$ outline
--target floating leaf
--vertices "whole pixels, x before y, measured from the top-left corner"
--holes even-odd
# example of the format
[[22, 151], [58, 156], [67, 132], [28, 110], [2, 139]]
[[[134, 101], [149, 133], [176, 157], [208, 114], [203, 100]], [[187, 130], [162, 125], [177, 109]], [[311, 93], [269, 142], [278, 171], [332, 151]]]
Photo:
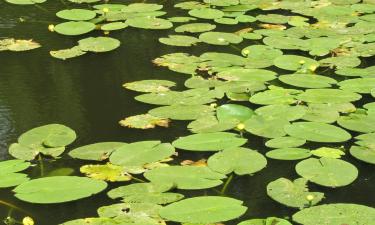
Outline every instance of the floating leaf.
[[56, 16], [63, 19], [70, 20], [79, 21], [90, 20], [94, 18], [95, 18], [96, 14], [94, 11], [83, 9], [65, 9], [67, 10], [62, 10], [56, 13]]
[[123, 86], [124, 88], [135, 91], [140, 92], [147, 92], [145, 93], [152, 92], [162, 92], [171, 90], [169, 88], [174, 86], [177, 84], [176, 83], [171, 81], [165, 80], [140, 80], [142, 81], [138, 81], [126, 83]]
[[72, 36], [81, 35], [89, 32], [95, 29], [95, 24], [90, 22], [78, 21], [80, 22], [73, 21], [69, 21], [71, 22], [67, 22], [61, 23], [59, 24], [54, 27], [54, 31], [55, 31], [60, 34], [65, 35]]
[[81, 50], [82, 49], [78, 46], [75, 46], [75, 47], [67, 49], [65, 49], [54, 51], [50, 51], [50, 55], [55, 58], [61, 59], [63, 60], [72, 58], [80, 56], [86, 54], [86, 52]]
[[296, 166], [296, 172], [301, 176], [307, 179], [312, 182], [323, 186], [330, 187], [339, 187], [348, 185], [356, 179], [358, 175], [358, 171], [356, 167], [349, 163], [342, 160], [330, 158], [321, 158], [319, 159], [311, 158], [299, 162]]
[[189, 190], [202, 189], [218, 186], [222, 183], [221, 179], [224, 179], [226, 176], [220, 173], [215, 172], [206, 167], [184, 166], [172, 166], [168, 167], [163, 167], [150, 170], [144, 173], [145, 178], [156, 184], [163, 184], [170, 185], [174, 186], [179, 189], [185, 189]]
[[169, 125], [170, 120], [157, 117], [147, 114], [140, 114], [142, 115], [137, 115], [128, 117], [124, 119], [119, 122], [121, 126], [132, 128], [143, 129], [149, 129], [157, 127], [155, 126], [168, 127]]
[[319, 157], [334, 158], [338, 159], [342, 157], [341, 156], [345, 155], [345, 152], [344, 152], [339, 149], [326, 147], [322, 147], [311, 151], [312, 154]]
[[235, 199], [226, 197], [210, 196], [205, 196], [203, 197], [196, 197], [183, 200], [169, 205], [163, 208], [159, 212], [161, 217], [168, 220], [178, 222], [184, 223], [207, 224], [221, 222], [231, 220], [236, 218], [240, 216], [246, 212], [247, 208], [248, 207], [242, 206], [243, 202]]
[[214, 133], [207, 133], [195, 134], [183, 137], [181, 137], [173, 142], [172, 145], [177, 148], [185, 150], [194, 151], [218, 151], [223, 150], [227, 148], [240, 146], [246, 143], [247, 139], [241, 138], [236, 134], [227, 132], [216, 132]]
[[108, 37], [90, 37], [88, 38], [82, 39], [78, 41], [79, 46], [83, 51], [98, 52], [106, 52], [111, 51], [119, 47], [120, 45], [120, 41], [116, 39]]
[[342, 116], [338, 118], [337, 123], [341, 126], [349, 130], [366, 133], [374, 132], [375, 130], [375, 118], [374, 116], [356, 113], [352, 113], [347, 116]]
[[165, 204], [177, 201], [183, 198], [184, 195], [177, 193], [166, 192], [171, 189], [173, 185], [171, 184], [167, 184], [159, 183], [161, 184], [147, 183], [135, 183], [137, 184], [132, 184], [120, 187], [113, 189], [107, 193], [109, 197], [113, 199], [118, 198], [123, 198], [123, 202], [140, 203], [146, 203]]
[[173, 46], [188, 47], [196, 44], [201, 41], [197, 38], [191, 36], [183, 35], [169, 35], [168, 38], [159, 38], [159, 42], [163, 43], [164, 44]]
[[304, 209], [298, 212], [293, 215], [293, 221], [305, 225], [314, 225], [318, 224], [323, 225], [363, 224], [363, 225], [368, 224], [368, 225], [372, 224], [375, 218], [375, 209], [367, 206], [355, 204], [350, 204], [341, 203], [337, 204], [328, 204], [316, 206], [310, 208]]
[[18, 173], [16, 173], [27, 169], [30, 165], [30, 163], [22, 160], [6, 160], [8, 161], [4, 161], [0, 162], [0, 188], [2, 188], [16, 186], [29, 180], [29, 179], [26, 174]]
[[111, 22], [113, 23], [109, 23], [101, 25], [100, 29], [106, 31], [120, 30], [126, 28], [128, 25], [126, 23], [122, 22]]
[[286, 136], [288, 137], [281, 137], [275, 138], [270, 140], [265, 143], [266, 146], [272, 148], [287, 148], [298, 147], [304, 145], [306, 142], [306, 140], [298, 138], [292, 137]]
[[175, 120], [194, 120], [199, 118], [203, 116], [207, 116], [211, 114], [213, 114], [214, 108], [209, 106], [203, 105], [172, 105], [170, 106], [166, 106], [155, 108], [151, 110], [148, 112], [150, 115], [162, 118], [169, 118]]
[[124, 168], [120, 166], [114, 165], [110, 163], [108, 163], [104, 165], [85, 165], [80, 168], [81, 173], [83, 173], [87, 176], [91, 178], [99, 180], [103, 180], [112, 182], [123, 181], [128, 181], [132, 179], [131, 175], [130, 175], [126, 173]]
[[188, 12], [189, 14], [190, 15], [198, 18], [205, 19], [215, 19], [220, 18], [224, 16], [224, 13], [221, 11], [216, 9], [206, 8], [201, 8], [197, 9], [193, 9]]
[[216, 115], [219, 121], [237, 120], [239, 122], [243, 122], [251, 118], [254, 114], [253, 110], [247, 107], [241, 105], [233, 104], [226, 104], [222, 105], [216, 109]]
[[214, 171], [225, 174], [228, 174], [232, 172], [236, 173], [238, 175], [244, 175], [246, 174], [251, 175], [263, 169], [267, 165], [267, 161], [265, 157], [261, 154], [256, 151], [246, 148], [239, 147], [235, 148], [229, 148], [215, 154], [210, 157], [207, 162], [209, 167]]
[[45, 204], [67, 202], [83, 198], [85, 198], [98, 193], [105, 189], [108, 185], [103, 181], [99, 181], [84, 177], [68, 176], [58, 176], [54, 177], [48, 177], [35, 179], [21, 184], [14, 189], [15, 195], [20, 200], [32, 203], [36, 203]]
[[167, 143], [162, 143], [159, 141], [142, 141], [140, 142], [136, 142], [125, 145], [118, 148], [111, 154], [110, 158], [110, 162], [115, 165], [126, 166], [143, 166], [148, 163], [156, 162], [167, 158], [174, 154], [175, 150], [171, 144]]
[[215, 29], [216, 27], [216, 25], [208, 23], [191, 23], [187, 24], [181, 25], [175, 28], [175, 32], [182, 33], [180, 32], [198, 33], [210, 31]]
[[310, 151], [311, 150], [300, 148], [280, 148], [282, 149], [277, 149], [270, 151], [266, 153], [266, 156], [273, 159], [282, 160], [298, 160], [307, 158], [311, 156], [312, 155]]
[[313, 122], [332, 123], [334, 123], [340, 116], [338, 109], [333, 104], [327, 103], [329, 104], [318, 104], [310, 103], [308, 106], [306, 114], [304, 115], [302, 119], [305, 120]]
[[340, 87], [340, 89], [346, 90], [348, 91], [360, 93], [369, 94], [374, 87], [375, 85], [375, 78], [357, 78], [355, 79], [351, 79], [340, 82], [338, 84]]
[[331, 87], [331, 85], [337, 83], [334, 79], [324, 76], [313, 74], [293, 74], [289, 75], [285, 75], [279, 76], [279, 80], [287, 84], [298, 87], [307, 88], [324, 88]]
[[243, 38], [237, 35], [232, 33], [218, 32], [214, 32], [210, 31], [212, 32], [206, 32], [201, 34], [199, 37], [200, 40], [206, 43], [214, 45], [222, 45], [237, 44], [241, 42], [242, 42]]
[[362, 96], [358, 94], [348, 91], [341, 90], [335, 89], [308, 89], [303, 93], [297, 96], [298, 99], [305, 102], [312, 103], [346, 103], [359, 100]]
[[42, 46], [38, 43], [30, 39], [31, 40], [17, 40], [13, 38], [7, 38], [9, 39], [4, 39], [0, 40], [0, 51], [4, 51], [6, 50], [19, 52], [17, 51], [26, 51], [35, 49], [40, 47]]
[[165, 19], [149, 17], [134, 17], [136, 18], [131, 18], [127, 20], [126, 19], [126, 24], [132, 27], [146, 29], [153, 29], [157, 30], [162, 29], [168, 29], [174, 26], [173, 25], [170, 21], [169, 21]]
[[266, 118], [262, 116], [255, 115], [255, 116], [244, 122], [245, 128], [245, 130], [255, 135], [268, 138], [273, 138], [285, 136], [286, 134], [283, 127], [289, 124], [288, 120], [282, 117], [276, 118]]
[[303, 178], [299, 178], [293, 181], [289, 180], [285, 178], [280, 178], [276, 180], [271, 182], [267, 186], [267, 195], [276, 201], [284, 205], [295, 208], [302, 208], [309, 207], [318, 203], [324, 198], [324, 193], [318, 192], [309, 192], [307, 185], [307, 180]]
[[96, 143], [83, 146], [74, 149], [69, 152], [69, 155], [74, 158], [86, 160], [90, 160], [101, 161], [106, 160], [112, 152], [121, 147], [125, 145], [126, 145], [126, 143], [120, 142], [98, 142], [100, 143]]
[[46, 2], [48, 0], [7, 0], [5, 1], [12, 4], [21, 5], [32, 5], [34, 4]]
[[314, 71], [319, 66], [318, 62], [312, 59], [306, 57], [294, 55], [283, 55], [276, 58], [275, 58], [274, 62], [275, 66], [276, 66], [282, 69], [294, 71], [308, 71], [306, 70]]
[[295, 94], [297, 94], [301, 92], [299, 90], [287, 89], [271, 89], [273, 90], [268, 90], [261, 92], [257, 93], [250, 98], [250, 102], [256, 104], [264, 105], [281, 104], [292, 104], [297, 102]]
[[124, 223], [124, 221], [123, 219], [103, 218], [86, 218], [82, 219], [77, 219], [65, 222], [59, 225], [83, 225], [81, 224], [90, 225], [116, 225]]
[[346, 131], [336, 126], [323, 123], [313, 122], [295, 122], [294, 124], [288, 125], [284, 127], [286, 133], [293, 137], [301, 138], [309, 141], [320, 142], [343, 142], [351, 139], [351, 135]]
[[352, 146], [350, 149], [350, 154], [356, 158], [364, 162], [372, 164], [375, 164], [375, 148], [371, 147], [363, 146]]
[[282, 219], [274, 217], [269, 217], [265, 219], [254, 219], [243, 221], [237, 225], [269, 225], [267, 224], [274, 225], [292, 225], [289, 221]]
[[202, 117], [195, 120], [188, 124], [188, 128], [191, 132], [196, 133], [208, 133], [224, 131], [232, 129], [238, 124], [238, 120], [232, 120], [218, 121], [216, 117], [214, 116], [209, 116], [205, 117]]
[[300, 105], [292, 106], [284, 104], [272, 104], [274, 105], [269, 105], [258, 108], [255, 111], [256, 113], [264, 118], [269, 119], [281, 118], [282, 117], [289, 121], [292, 121], [300, 119], [306, 114], [306, 107]]

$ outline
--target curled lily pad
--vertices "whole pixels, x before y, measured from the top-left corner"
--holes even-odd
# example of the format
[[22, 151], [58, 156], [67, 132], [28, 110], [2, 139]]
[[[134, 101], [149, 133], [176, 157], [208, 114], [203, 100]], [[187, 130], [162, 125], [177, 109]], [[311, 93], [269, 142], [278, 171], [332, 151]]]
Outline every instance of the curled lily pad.
[[263, 169], [267, 165], [267, 161], [265, 157], [261, 154], [256, 151], [246, 148], [239, 147], [235, 148], [229, 148], [215, 154], [209, 158], [207, 162], [209, 167], [214, 171], [221, 173], [226, 174], [233, 172], [239, 175], [243, 175], [247, 174], [250, 175], [255, 173]]
[[318, 203], [324, 198], [324, 193], [318, 192], [309, 192], [307, 185], [307, 180], [303, 178], [299, 178], [293, 181], [289, 180], [285, 178], [280, 178], [276, 180], [271, 182], [267, 186], [267, 195], [276, 201], [284, 205], [295, 208], [302, 208], [309, 207]]
[[63, 19], [78, 21], [90, 20], [94, 18], [95, 18], [96, 14], [94, 11], [83, 9], [65, 9], [67, 10], [62, 10], [56, 13], [56, 16]]
[[223, 150], [227, 148], [240, 146], [246, 143], [247, 140], [238, 136], [237, 134], [226, 132], [216, 132], [214, 133], [207, 133], [195, 134], [183, 137], [181, 137], [173, 142], [172, 145], [177, 148], [185, 150], [194, 151], [218, 151]]
[[300, 148], [280, 148], [282, 149], [277, 149], [267, 152], [266, 155], [269, 158], [280, 160], [298, 160], [307, 158], [311, 156], [312, 155], [310, 151], [311, 150]]
[[375, 209], [364, 205], [352, 204], [339, 203], [337, 204], [330, 204], [320, 205], [309, 208], [304, 209], [298, 212], [293, 215], [293, 221], [305, 225], [314, 225], [318, 224], [322, 225], [345, 224], [372, 224], [375, 218]]
[[163, 208], [159, 212], [161, 217], [165, 219], [177, 222], [188, 223], [192, 223], [205, 224], [221, 222], [231, 220], [236, 218], [240, 216], [246, 212], [247, 208], [241, 204], [244, 202], [232, 198], [215, 196], [206, 196], [202, 197], [196, 197], [183, 200], [169, 205]]
[[106, 52], [111, 51], [119, 47], [120, 45], [120, 41], [116, 39], [108, 37], [91, 37], [83, 39], [82, 38], [79, 42], [78, 40], [79, 47], [84, 51], [97, 52]]
[[321, 158], [319, 159], [311, 158], [299, 162], [296, 166], [296, 172], [301, 176], [307, 179], [312, 182], [323, 186], [330, 187], [339, 187], [348, 185], [356, 179], [358, 175], [358, 171], [356, 167], [349, 163], [345, 161], [339, 159], [327, 158]]
[[222, 45], [237, 44], [241, 42], [242, 42], [243, 38], [237, 35], [232, 33], [218, 32], [204, 32], [206, 33], [202, 33], [199, 37], [200, 40], [206, 43], [216, 45]]
[[221, 179], [223, 179], [227, 176], [213, 171], [207, 167], [185, 166], [170, 166], [168, 167], [162, 167], [147, 171], [144, 174], [145, 178], [156, 184], [163, 184], [175, 186], [176, 188], [181, 189], [192, 190], [209, 188], [213, 187], [218, 186], [222, 183]]
[[67, 202], [83, 198], [85, 198], [98, 193], [105, 189], [107, 186], [106, 182], [92, 179], [84, 177], [68, 176], [57, 176], [55, 177], [48, 177], [35, 179], [21, 184], [14, 189], [15, 195], [20, 200], [32, 203], [46, 204]]
[[86, 52], [81, 50], [82, 49], [78, 46], [75, 46], [75, 47], [67, 49], [58, 50], [54, 51], [50, 51], [50, 55], [55, 58], [61, 59], [63, 60], [72, 58], [80, 56], [86, 54]]
[[123, 181], [128, 181], [132, 179], [131, 175], [127, 174], [124, 169], [123, 167], [108, 163], [104, 165], [85, 165], [80, 168], [81, 173], [83, 173], [87, 176], [91, 178], [99, 180], [103, 180], [112, 182]]
[[72, 36], [81, 35], [89, 32], [95, 29], [95, 24], [94, 24], [90, 22], [78, 21], [79, 22], [73, 21], [69, 21], [71, 22], [67, 22], [61, 23], [55, 26], [54, 29], [57, 33], [64, 35]]
[[100, 143], [96, 143], [83, 146], [74, 149], [69, 152], [69, 155], [74, 158], [86, 160], [90, 160], [101, 161], [108, 159], [110, 154], [117, 149], [125, 145], [126, 145], [126, 143], [120, 142], [98, 142]]
[[320, 142], [343, 142], [348, 140], [352, 137], [348, 132], [340, 128], [333, 125], [323, 123], [313, 122], [295, 122], [294, 124], [288, 125], [284, 127], [286, 133], [293, 137], [301, 138], [309, 141]]
[[143, 129], [151, 129], [156, 127], [157, 126], [164, 127], [168, 127], [169, 125], [170, 120], [157, 117], [147, 114], [140, 114], [142, 115], [137, 115], [128, 117], [124, 119], [119, 122], [121, 126], [132, 128]]

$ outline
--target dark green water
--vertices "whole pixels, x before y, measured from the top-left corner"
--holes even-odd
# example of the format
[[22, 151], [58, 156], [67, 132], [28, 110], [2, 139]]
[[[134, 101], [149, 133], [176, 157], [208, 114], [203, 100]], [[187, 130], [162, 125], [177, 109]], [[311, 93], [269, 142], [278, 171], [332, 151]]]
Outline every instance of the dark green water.
[[[90, 54], [67, 61], [58, 60], [49, 56], [49, 51], [73, 46], [80, 37], [72, 38], [51, 33], [47, 29], [48, 24], [55, 24], [60, 21], [53, 14], [66, 7], [59, 1], [52, 0], [42, 5], [47, 11], [31, 6], [19, 7], [0, 2], [0, 38], [12, 37], [20, 39], [33, 39], [44, 46], [32, 51], [22, 53], [0, 52], [0, 159], [8, 159], [8, 147], [22, 133], [31, 128], [50, 123], [62, 123], [72, 128], [78, 133], [78, 139], [68, 149], [100, 141], [122, 141], [129, 142], [156, 139], [169, 142], [188, 133], [185, 122], [173, 122], [168, 129], [160, 128], [145, 131], [120, 127], [117, 122], [124, 117], [147, 112], [152, 106], [137, 102], [133, 99], [136, 93], [122, 89], [122, 84], [126, 82], [145, 79], [164, 79], [176, 81], [181, 89], [186, 76], [152, 65], [151, 60], [164, 54], [183, 51], [197, 54], [209, 50], [221, 51], [214, 47], [193, 47], [187, 50], [159, 44], [157, 39], [171, 31], [153, 31], [130, 29], [110, 34], [122, 41], [120, 48], [112, 52], [98, 55]], [[278, 204], [267, 197], [265, 188], [268, 183], [280, 177], [297, 178], [294, 168], [295, 163], [269, 160], [267, 168], [254, 176], [235, 177], [228, 190], [227, 195], [244, 201], [249, 208], [247, 214], [232, 223], [245, 219], [272, 216], [286, 217], [292, 215], [295, 211]], [[91, 198], [65, 204], [41, 205], [25, 203], [14, 198], [10, 189], [0, 189], [0, 200], [5, 201], [25, 210], [28, 214], [16, 211], [12, 214], [19, 219], [27, 215], [32, 216], [38, 225], [54, 225], [71, 219], [96, 216], [96, 208], [113, 203], [104, 193]], [[327, 198], [322, 203], [356, 203], [375, 207], [375, 178], [374, 167], [357, 161], [347, 156], [347, 160], [356, 165], [360, 173], [359, 178], [352, 184], [346, 187], [335, 189], [324, 188], [310, 184], [311, 190], [324, 192]], [[65, 154], [61, 160], [44, 162], [44, 174], [57, 168], [73, 167], [78, 175], [81, 162], [71, 159]], [[265, 153], [264, 139], [253, 136], [246, 136], [250, 140], [247, 146]], [[199, 159], [208, 155], [180, 153], [178, 159]], [[185, 192], [186, 196], [203, 195], [201, 194], [216, 195], [213, 190]], [[28, 170], [33, 178], [42, 176], [39, 165]], [[172, 5], [179, 1], [166, 1], [165, 6], [169, 16], [173, 14]], [[5, 218], [9, 211], [8, 207], [0, 205], [0, 219]], [[18, 22], [21, 16], [26, 22]], [[236, 51], [228, 47], [225, 51]], [[130, 1], [118, 1], [124, 3]]]

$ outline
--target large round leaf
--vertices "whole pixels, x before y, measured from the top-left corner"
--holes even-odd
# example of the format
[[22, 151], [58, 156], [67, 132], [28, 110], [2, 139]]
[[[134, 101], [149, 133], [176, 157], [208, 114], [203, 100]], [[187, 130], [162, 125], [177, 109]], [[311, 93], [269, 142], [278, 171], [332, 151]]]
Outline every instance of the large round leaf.
[[90, 20], [96, 17], [96, 13], [90, 10], [82, 9], [65, 9], [67, 10], [62, 10], [56, 13], [56, 16], [63, 19], [78, 21], [86, 20]]
[[127, 20], [126, 19], [126, 24], [127, 24], [132, 27], [146, 29], [153, 29], [157, 30], [164, 29], [168, 29], [174, 26], [173, 25], [173, 24], [167, 20], [159, 18], [149, 17], [134, 17], [136, 18], [131, 18]]
[[342, 116], [338, 118], [337, 123], [341, 126], [349, 130], [366, 133], [374, 132], [375, 130], [375, 116], [373, 116], [369, 115], [352, 113], [348, 116]]
[[223, 151], [215, 154], [209, 158], [207, 162], [209, 167], [214, 171], [221, 173], [226, 174], [233, 172], [239, 175], [243, 175], [248, 174], [250, 175], [263, 169], [267, 165], [267, 161], [265, 157], [261, 154], [256, 151], [246, 148], [239, 147], [235, 148], [230, 148]]
[[273, 217], [267, 217], [269, 218], [261, 219], [252, 219], [244, 221], [236, 225], [292, 225], [290, 222], [284, 219]]
[[69, 22], [67, 22], [61, 23], [55, 26], [54, 29], [57, 33], [65, 35], [73, 36], [77, 35], [81, 35], [89, 32], [95, 29], [95, 24], [90, 22], [78, 21], [80, 22], [71, 21]]
[[206, 43], [214, 45], [222, 45], [237, 44], [241, 42], [242, 42], [243, 38], [242, 37], [232, 33], [218, 32], [214, 32], [210, 31], [212, 32], [206, 32], [201, 34], [199, 37], [200, 40]]
[[207, 19], [215, 19], [220, 18], [224, 16], [224, 13], [221, 11], [217, 9], [205, 8], [202, 8], [198, 9], [193, 9], [188, 12], [189, 14], [190, 15], [198, 18]]
[[79, 46], [83, 51], [100, 52], [106, 52], [111, 51], [119, 47], [120, 45], [120, 41], [116, 39], [108, 37], [90, 37], [88, 38], [82, 39], [78, 41]]
[[284, 117], [272, 118], [266, 118], [262, 116], [255, 115], [255, 116], [244, 122], [245, 128], [245, 130], [255, 135], [268, 138], [272, 138], [281, 137], [286, 135], [284, 128], [287, 125], [289, 125], [289, 121], [285, 118]]
[[247, 107], [241, 105], [233, 104], [226, 104], [222, 105], [216, 109], [216, 115], [219, 121], [223, 121], [236, 120], [239, 122], [242, 122], [246, 120], [251, 118], [254, 114], [253, 110]]
[[148, 171], [144, 173], [145, 178], [156, 184], [163, 184], [170, 185], [174, 186], [179, 189], [185, 189], [189, 190], [202, 189], [214, 187], [222, 184], [221, 178], [223, 180], [226, 176], [222, 174], [213, 171], [207, 167], [185, 166], [171, 166], [167, 167], [161, 167]]
[[325, 88], [333, 86], [331, 85], [337, 83], [337, 81], [329, 77], [313, 74], [292, 74], [290, 75], [285, 75], [279, 76], [279, 80], [287, 84], [298, 87], [307, 88]]
[[266, 155], [269, 158], [280, 160], [298, 160], [307, 158], [311, 156], [311, 154], [310, 150], [301, 148], [280, 148], [282, 149], [277, 149], [267, 152]]
[[364, 162], [368, 163], [375, 164], [375, 148], [371, 147], [361, 146], [352, 146], [350, 149], [350, 154], [356, 158]]
[[83, 146], [74, 149], [69, 152], [69, 155], [74, 158], [86, 160], [90, 160], [101, 161], [106, 160], [112, 152], [121, 147], [125, 145], [126, 145], [126, 143], [120, 142], [99, 142], [101, 143], [96, 143]]
[[235, 199], [226, 197], [210, 196], [205, 196], [203, 197], [196, 197], [183, 200], [169, 205], [163, 208], [159, 212], [160, 216], [165, 219], [176, 222], [187, 223], [204, 224], [208, 224], [213, 223], [222, 222], [234, 219], [240, 216], [246, 212], [247, 208], [241, 204], [244, 202]]
[[298, 212], [293, 215], [293, 220], [298, 223], [305, 225], [343, 225], [345, 224], [350, 225], [354, 224], [363, 225], [370, 225], [374, 224], [375, 218], [375, 208], [368, 207], [363, 205], [353, 204], [348, 204], [340, 203], [338, 204], [328, 204], [316, 206], [310, 208], [304, 209]]
[[347, 103], [361, 99], [362, 96], [353, 92], [336, 89], [308, 89], [303, 93], [297, 96], [298, 99], [305, 102], [312, 103]]
[[316, 122], [295, 122], [294, 124], [288, 125], [284, 127], [286, 133], [293, 137], [301, 138], [309, 141], [320, 142], [343, 142], [351, 139], [351, 135], [346, 131], [341, 128], [328, 124]]
[[319, 66], [318, 62], [312, 59], [306, 57], [294, 55], [284, 55], [277, 57], [274, 61], [275, 66], [276, 66], [282, 69], [294, 71], [301, 70], [299, 71], [307, 70], [309, 70], [308, 69], [313, 71]]
[[13, 191], [18, 199], [28, 202], [44, 204], [55, 203], [67, 202], [91, 196], [91, 195], [96, 194], [104, 190], [107, 186], [106, 182], [92, 179], [84, 177], [68, 176], [58, 176], [54, 177], [48, 177], [35, 179], [22, 184], [16, 187]]
[[270, 148], [285, 148], [298, 147], [305, 144], [306, 142], [306, 140], [298, 138], [292, 137], [286, 136], [288, 137], [280, 137], [269, 140], [265, 143], [266, 146]]
[[194, 134], [189, 136], [181, 137], [172, 143], [173, 146], [180, 149], [192, 151], [218, 151], [223, 150], [227, 148], [240, 146], [246, 143], [247, 139], [241, 138], [237, 134], [225, 132], [217, 132], [213, 133], [208, 133]]
[[353, 92], [368, 94], [370, 94], [372, 89], [375, 87], [375, 78], [358, 78], [354, 79], [351, 79], [343, 81], [337, 84], [339, 85], [341, 89]]
[[299, 162], [296, 166], [296, 172], [301, 176], [307, 179], [312, 182], [323, 186], [330, 187], [339, 187], [348, 185], [356, 179], [358, 175], [358, 171], [356, 167], [349, 163], [345, 161], [339, 159], [327, 158], [321, 158], [319, 159], [311, 158]]

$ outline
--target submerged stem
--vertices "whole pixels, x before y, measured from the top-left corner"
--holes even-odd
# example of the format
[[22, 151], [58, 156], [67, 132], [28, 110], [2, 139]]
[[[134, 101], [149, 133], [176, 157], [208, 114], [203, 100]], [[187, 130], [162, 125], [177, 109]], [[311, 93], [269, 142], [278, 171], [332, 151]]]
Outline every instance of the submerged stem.
[[13, 209], [24, 213], [28, 215], [30, 215], [30, 213], [25, 210], [14, 205], [5, 201], [1, 200], [0, 201], [0, 205], [3, 205], [8, 207], [12, 209], [10, 210], [8, 215], [12, 213]]
[[233, 172], [226, 181], [221, 191], [220, 192], [221, 195], [224, 195], [229, 185], [233, 178]]
[[41, 177], [44, 177], [44, 165], [43, 160], [41, 154], [39, 154], [38, 157], [38, 159], [40, 167], [40, 173]]
[[132, 175], [132, 179], [143, 183], [145, 183], [147, 182], [139, 178], [137, 178], [133, 176]]

